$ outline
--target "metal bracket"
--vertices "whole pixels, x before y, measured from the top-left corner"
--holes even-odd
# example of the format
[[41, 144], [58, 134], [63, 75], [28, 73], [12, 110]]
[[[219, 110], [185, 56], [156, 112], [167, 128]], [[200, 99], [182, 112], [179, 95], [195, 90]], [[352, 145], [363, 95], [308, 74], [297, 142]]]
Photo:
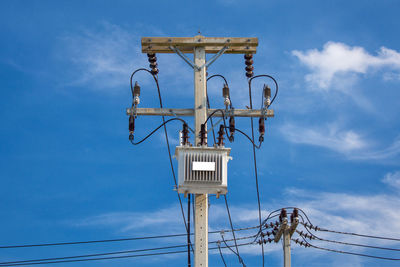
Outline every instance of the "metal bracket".
[[261, 109], [263, 110], [261, 111], [263, 119], [266, 119], [268, 117], [266, 115], [268, 111], [268, 108], [265, 107]]
[[189, 65], [196, 71], [200, 71], [203, 67], [206, 67], [207, 68], [219, 58], [229, 47], [230, 46], [225, 46], [214, 56], [207, 62], [204, 65], [200, 66], [200, 67], [195, 64], [183, 53], [176, 47], [172, 46], [169, 46], [169, 48], [173, 51], [179, 56]]
[[194, 69], [199, 70], [198, 66], [196, 65], [185, 55], [176, 47], [172, 46], [169, 46], [169, 48], [182, 58], [184, 61]]
[[221, 56], [221, 55], [230, 47], [226, 46], [224, 47], [214, 56], [207, 62], [202, 66], [199, 69], [199, 70], [205, 66], [207, 68]]

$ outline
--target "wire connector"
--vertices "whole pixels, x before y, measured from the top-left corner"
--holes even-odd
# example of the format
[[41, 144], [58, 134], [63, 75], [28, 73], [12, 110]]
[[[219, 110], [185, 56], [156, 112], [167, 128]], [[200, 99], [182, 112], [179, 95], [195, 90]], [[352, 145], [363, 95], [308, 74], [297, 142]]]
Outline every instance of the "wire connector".
[[229, 141], [232, 142], [234, 141], [235, 127], [235, 120], [234, 116], [231, 116], [229, 120], [229, 131], [230, 135], [229, 137]]
[[223, 147], [224, 145], [224, 141], [223, 143], [225, 131], [223, 130], [225, 130], [224, 125], [223, 126], [221, 123], [220, 128], [218, 132], [218, 145], [219, 147]]
[[129, 140], [132, 141], [133, 141], [134, 138], [133, 133], [134, 135], [135, 125], [135, 117], [132, 115], [130, 115], [129, 118]]
[[137, 81], [136, 81], [134, 86], [133, 95], [134, 100], [133, 98], [134, 107], [135, 106], [137, 106], [140, 102], [140, 89], [141, 89]]
[[188, 125], [185, 123], [183, 123], [182, 136], [182, 145], [184, 145], [184, 146], [189, 144], [188, 139], [189, 139], [188, 132], [189, 132], [188, 129]]
[[207, 138], [206, 133], [207, 135], [205, 128], [205, 124], [201, 124], [201, 127], [199, 135], [200, 139], [200, 144], [198, 145], [202, 146], [206, 146], [207, 144]]

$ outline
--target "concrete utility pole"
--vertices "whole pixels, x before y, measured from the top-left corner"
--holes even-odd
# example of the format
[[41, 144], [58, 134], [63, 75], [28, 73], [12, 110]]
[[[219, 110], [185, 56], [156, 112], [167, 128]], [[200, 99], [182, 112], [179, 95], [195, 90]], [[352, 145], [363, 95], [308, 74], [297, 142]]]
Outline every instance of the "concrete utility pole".
[[290, 267], [291, 265], [291, 238], [299, 222], [297, 209], [294, 209], [292, 214], [291, 217], [291, 225], [288, 224], [287, 214], [285, 209], [282, 209], [281, 212], [279, 219], [281, 224], [276, 235], [275, 236], [274, 240], [277, 244], [281, 238], [282, 236], [282, 241], [284, 256], [284, 267]]
[[[142, 52], [150, 54], [157, 53], [176, 53], [188, 64], [194, 69], [194, 109], [188, 109], [148, 108], [127, 108], [127, 115], [152, 115], [175, 116], [194, 116], [195, 122], [195, 145], [197, 146], [200, 141], [199, 134], [201, 126], [215, 109], [207, 109], [207, 94], [206, 85], [207, 79], [206, 75], [207, 67], [211, 65], [216, 59], [224, 53], [247, 54], [255, 54], [258, 43], [258, 38], [206, 38], [203, 36], [199, 35], [194, 37], [142, 37]], [[195, 193], [195, 256], [195, 267], [208, 267], [208, 195], [203, 193]], [[230, 111], [229, 116], [242, 117], [274, 117], [274, 110], [261, 111], [263, 110], [235, 109]], [[192, 61], [183, 53], [194, 53], [194, 61]], [[216, 55], [207, 62], [206, 57], [207, 53]], [[213, 115], [220, 117], [223, 115], [218, 112]], [[183, 193], [181, 192], [178, 187], [178, 192]]]

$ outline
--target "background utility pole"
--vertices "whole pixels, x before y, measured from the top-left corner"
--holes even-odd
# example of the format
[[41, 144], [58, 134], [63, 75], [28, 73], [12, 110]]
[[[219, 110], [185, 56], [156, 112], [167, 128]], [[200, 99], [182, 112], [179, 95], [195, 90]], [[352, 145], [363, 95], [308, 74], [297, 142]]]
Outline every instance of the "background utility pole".
[[291, 225], [288, 224], [287, 214], [285, 209], [282, 209], [279, 218], [280, 222], [280, 226], [276, 235], [275, 236], [274, 240], [277, 244], [281, 238], [282, 236], [282, 241], [284, 256], [284, 267], [290, 267], [291, 265], [291, 238], [299, 222], [298, 215], [298, 210], [293, 208], [293, 212], [290, 217]]
[[[147, 108], [127, 108], [127, 115], [151, 115], [174, 116], [194, 116], [195, 120], [195, 143], [196, 147], [200, 143], [199, 133], [201, 128], [201, 124], [205, 123], [208, 116], [216, 110], [214, 109], [207, 109], [207, 94], [206, 85], [207, 79], [206, 75], [207, 67], [211, 65], [218, 57], [225, 53], [244, 54], [254, 54], [258, 45], [258, 38], [229, 38], [211, 37], [209, 38], [200, 35], [193, 37], [142, 37], [142, 52], [150, 54], [159, 53], [176, 53], [188, 64], [194, 69], [194, 109]], [[195, 192], [195, 263], [195, 267], [208, 267], [208, 195], [202, 192]], [[274, 110], [234, 109], [229, 111], [228, 116], [241, 117], [274, 117]], [[194, 61], [190, 60], [184, 53], [194, 53]], [[216, 54], [208, 61], [206, 61], [206, 54]], [[194, 193], [183, 191], [178, 187], [178, 193]], [[218, 112], [212, 116], [221, 117], [222, 113]], [[192, 189], [196, 191], [196, 187]]]

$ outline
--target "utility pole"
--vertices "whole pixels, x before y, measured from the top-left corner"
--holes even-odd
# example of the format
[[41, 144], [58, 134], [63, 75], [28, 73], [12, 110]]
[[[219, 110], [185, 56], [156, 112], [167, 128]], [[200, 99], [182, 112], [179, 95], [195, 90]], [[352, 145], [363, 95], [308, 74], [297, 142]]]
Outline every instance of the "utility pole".
[[282, 241], [284, 256], [284, 267], [290, 267], [291, 265], [291, 238], [299, 222], [298, 215], [298, 211], [297, 209], [293, 209], [293, 213], [291, 215], [290, 220], [291, 225], [289, 225], [287, 217], [286, 209], [282, 209], [281, 212], [280, 217], [279, 215], [280, 226], [275, 235], [274, 240], [277, 244], [281, 238], [282, 236]]
[[[141, 115], [183, 116], [194, 116], [195, 122], [195, 146], [199, 146], [200, 140], [199, 133], [201, 129], [201, 125], [204, 124], [208, 116], [216, 110], [214, 109], [207, 109], [207, 89], [206, 84], [207, 80], [206, 73], [208, 67], [219, 57], [225, 53], [250, 55], [256, 53], [256, 49], [258, 42], [258, 38], [223, 38], [211, 37], [209, 38], [200, 35], [193, 37], [142, 37], [142, 52], [147, 54], [164, 53], [176, 53], [189, 65], [194, 69], [194, 109], [188, 109], [148, 108], [139, 108], [135, 107], [127, 109], [127, 114], [136, 116]], [[195, 193], [195, 212], [194, 216], [195, 228], [195, 267], [208, 267], [208, 194], [204, 193], [204, 188], [196, 191], [195, 187], [190, 193]], [[231, 109], [227, 115], [237, 117], [274, 117], [274, 110]], [[193, 61], [188, 58], [184, 53], [193, 53], [195, 57]], [[208, 61], [206, 61], [206, 54], [216, 54]], [[187, 194], [189, 192], [178, 187], [178, 192]], [[213, 116], [220, 117], [224, 115], [217, 112]]]

